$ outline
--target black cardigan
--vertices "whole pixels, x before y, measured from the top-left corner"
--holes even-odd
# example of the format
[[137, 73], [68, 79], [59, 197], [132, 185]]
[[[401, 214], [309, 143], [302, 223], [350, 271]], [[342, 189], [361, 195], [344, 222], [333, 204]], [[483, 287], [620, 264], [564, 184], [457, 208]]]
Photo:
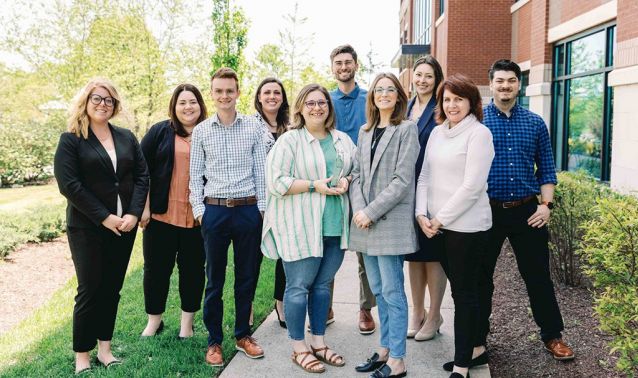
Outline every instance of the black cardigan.
[[148, 190], [148, 170], [141, 150], [136, 138], [130, 130], [109, 125], [117, 155], [117, 171], [114, 170], [110, 157], [93, 132], [89, 128], [89, 138], [85, 139], [67, 131], [61, 135], [54, 159], [54, 172], [60, 192], [67, 198], [67, 226], [87, 228], [98, 226], [111, 214], [117, 214], [117, 195], [121, 198], [123, 214], [129, 214], [141, 217], [144, 207]]
[[143, 138], [141, 142], [141, 147], [149, 169], [151, 185], [149, 195], [150, 207], [151, 213], [158, 214], [162, 214], [166, 213], [168, 206], [168, 199], [174, 163], [175, 137], [175, 133], [170, 124], [170, 120], [165, 120], [152, 126]]

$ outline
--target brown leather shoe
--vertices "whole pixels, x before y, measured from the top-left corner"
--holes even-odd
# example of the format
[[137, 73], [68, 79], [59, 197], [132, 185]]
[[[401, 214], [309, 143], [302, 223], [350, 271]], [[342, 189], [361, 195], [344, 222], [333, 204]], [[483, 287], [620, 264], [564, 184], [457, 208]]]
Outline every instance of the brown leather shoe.
[[236, 349], [240, 351], [244, 352], [247, 357], [254, 359], [262, 358], [264, 356], [264, 352], [262, 348], [257, 344], [256, 339], [250, 336], [246, 336], [236, 342]]
[[334, 317], [334, 313], [332, 307], [330, 307], [329, 310], [326, 322], [326, 326], [330, 325], [331, 324], [335, 321]]
[[215, 367], [219, 366], [223, 366], [223, 358], [221, 346], [219, 344], [215, 344], [210, 346], [209, 345], [206, 353], [205, 360], [207, 364]]
[[553, 339], [545, 342], [545, 349], [552, 354], [554, 359], [559, 360], [570, 360], [574, 359], [574, 353], [570, 347], [561, 339]]
[[366, 335], [374, 333], [376, 329], [376, 325], [369, 309], [360, 309], [359, 316], [359, 330], [360, 334]]

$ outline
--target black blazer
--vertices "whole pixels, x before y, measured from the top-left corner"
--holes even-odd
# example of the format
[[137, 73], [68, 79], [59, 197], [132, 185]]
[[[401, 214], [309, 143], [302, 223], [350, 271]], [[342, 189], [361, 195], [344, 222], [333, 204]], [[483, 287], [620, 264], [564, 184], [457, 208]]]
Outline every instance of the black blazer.
[[151, 184], [149, 194], [150, 207], [151, 213], [158, 214], [162, 214], [166, 212], [168, 207], [168, 199], [174, 163], [175, 137], [175, 133], [170, 124], [170, 120], [166, 120], [153, 125], [142, 139], [140, 144], [149, 169], [150, 179]]
[[98, 226], [111, 214], [117, 214], [117, 195], [121, 198], [123, 214], [129, 214], [141, 217], [145, 203], [149, 185], [148, 170], [140, 147], [133, 133], [129, 130], [109, 124], [117, 156], [117, 173], [113, 168], [110, 157], [93, 132], [89, 128], [89, 138], [85, 139], [67, 131], [61, 135], [54, 159], [54, 172], [60, 192], [68, 199], [66, 222], [68, 226], [88, 228]]
[[[415, 168], [417, 182], [421, 171], [423, 163], [425, 150], [429, 137], [432, 131], [437, 125], [434, 115], [436, 104], [436, 100], [435, 96], [432, 96], [417, 123], [420, 149]], [[416, 101], [416, 97], [415, 97], [408, 102], [407, 115], [409, 115]]]

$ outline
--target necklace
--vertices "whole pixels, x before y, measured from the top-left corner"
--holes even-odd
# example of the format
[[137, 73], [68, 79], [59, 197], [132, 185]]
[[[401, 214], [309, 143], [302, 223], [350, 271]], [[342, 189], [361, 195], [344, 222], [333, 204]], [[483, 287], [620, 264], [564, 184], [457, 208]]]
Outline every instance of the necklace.
[[372, 138], [372, 148], [375, 149], [378, 144], [379, 141], [383, 135], [386, 129], [387, 128], [381, 128], [375, 127]]

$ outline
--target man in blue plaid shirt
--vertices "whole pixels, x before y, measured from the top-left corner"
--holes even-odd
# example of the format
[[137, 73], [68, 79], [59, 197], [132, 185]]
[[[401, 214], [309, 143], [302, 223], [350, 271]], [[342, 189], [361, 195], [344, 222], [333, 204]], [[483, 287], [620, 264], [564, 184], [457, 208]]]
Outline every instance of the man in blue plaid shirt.
[[231, 68], [221, 68], [213, 74], [211, 81], [211, 93], [217, 113], [194, 128], [192, 136], [190, 162], [189, 200], [192, 206], [195, 219], [200, 223], [206, 255], [206, 270], [207, 280], [203, 310], [204, 322], [209, 332], [208, 347], [205, 360], [210, 366], [223, 366], [221, 345], [223, 337], [222, 327], [223, 313], [222, 295], [225, 278], [229, 244], [233, 243], [235, 281], [234, 290], [235, 308], [235, 328], [236, 348], [251, 358], [261, 358], [264, 354], [263, 350], [250, 335], [249, 318], [261, 261], [260, 244], [261, 240], [262, 216], [265, 206], [265, 167], [266, 147], [263, 141], [263, 130], [256, 118], [237, 114], [236, 103], [240, 93], [237, 75]]
[[521, 275], [526, 285], [534, 319], [540, 328], [540, 335], [546, 349], [558, 360], [571, 360], [575, 356], [570, 347], [562, 341], [561, 334], [564, 327], [550, 274], [547, 224], [553, 207], [554, 188], [557, 183], [553, 156], [548, 129], [542, 118], [517, 104], [516, 99], [520, 89], [521, 71], [517, 64], [508, 60], [499, 60], [494, 63], [489, 71], [490, 87], [494, 100], [484, 108], [484, 124], [492, 131], [495, 150], [495, 156], [488, 179], [488, 193], [492, 210], [493, 222], [480, 290], [480, 324], [473, 357], [476, 364], [488, 362], [485, 350], [486, 339], [489, 329], [493, 289], [493, 275], [498, 257], [505, 239], [508, 238], [513, 249]]

